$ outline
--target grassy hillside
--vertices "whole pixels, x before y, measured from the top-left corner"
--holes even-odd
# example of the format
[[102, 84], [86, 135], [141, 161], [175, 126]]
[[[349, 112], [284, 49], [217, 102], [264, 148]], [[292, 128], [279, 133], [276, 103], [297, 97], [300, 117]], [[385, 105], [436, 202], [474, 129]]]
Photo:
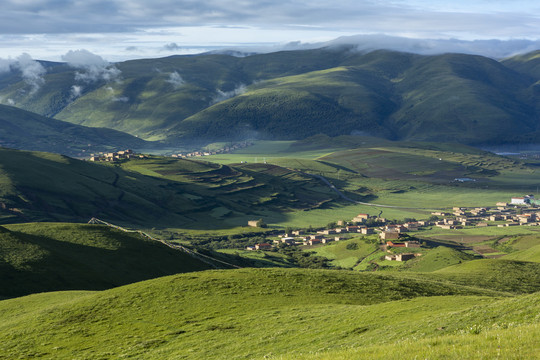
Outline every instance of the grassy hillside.
[[[285, 226], [325, 226], [331, 220], [352, 219], [357, 213], [380, 214], [387, 219], [401, 219], [405, 218], [428, 219], [432, 211], [444, 209], [451, 210], [453, 206], [490, 207], [501, 201], [507, 201], [518, 194], [535, 193], [538, 184], [537, 167], [528, 165], [517, 159], [501, 156], [465, 145], [449, 143], [389, 141], [374, 137], [356, 136], [330, 137], [322, 134], [297, 141], [256, 141], [254, 145], [231, 153], [204, 157], [213, 162], [232, 165], [242, 162], [264, 162], [289, 169], [295, 169], [318, 176], [322, 175], [350, 199], [370, 204], [355, 204], [351, 202], [344, 202], [325, 208], [286, 214], [288, 219], [269, 219], [270, 223], [279, 223]], [[470, 178], [469, 182], [459, 182], [458, 178]]]
[[387, 129], [384, 120], [396, 106], [391, 99], [389, 84], [381, 81], [376, 74], [360, 69], [345, 67], [340, 67], [299, 75], [269, 80], [252, 86], [249, 91], [241, 95], [215, 105], [189, 118], [170, 130], [171, 134], [177, 133], [192, 136], [215, 138], [237, 138], [241, 139], [255, 135], [260, 138], [275, 139], [298, 139], [322, 133], [332, 136], [364, 131], [382, 136], [392, 136], [391, 130]]
[[[114, 358], [118, 357], [159, 358], [214, 359], [235, 358], [240, 359], [287, 356], [293, 358], [319, 356], [329, 351], [355, 353], [361, 349], [385, 346], [385, 357], [396, 356], [402, 345], [414, 341], [445, 345], [448, 339], [455, 339], [457, 347], [464, 340], [463, 334], [482, 337], [493, 329], [507, 335], [534, 324], [539, 302], [536, 294], [503, 299], [495, 292], [428, 281], [408, 279], [394, 275], [360, 274], [349, 272], [288, 269], [246, 269], [229, 271], [211, 271], [171, 276], [130, 285], [102, 292], [40, 294], [0, 302], [0, 313], [3, 320], [0, 326], [0, 352], [5, 358], [39, 356], [45, 358]], [[529, 339], [520, 337], [511, 343], [503, 342], [502, 354], [528, 354], [521, 346]], [[378, 351], [373, 358], [383, 358]]]
[[[5, 77], [0, 83], [0, 98], [3, 104], [13, 103], [21, 108], [81, 125], [112, 128], [148, 139], [163, 139], [176, 144], [196, 143], [203, 144], [210, 141], [252, 138], [277, 139], [299, 139], [322, 133], [330, 135], [366, 134], [393, 139], [444, 141], [480, 144], [494, 144], [506, 142], [536, 142], [539, 131], [536, 120], [538, 114], [534, 54], [499, 62], [484, 57], [458, 54], [423, 56], [385, 51], [376, 51], [368, 54], [352, 51], [349, 46], [335, 48], [281, 52], [240, 57], [212, 54], [127, 61], [113, 65], [120, 76], [114, 81], [97, 80], [90, 82], [77, 81], [77, 73], [83, 71], [60, 64], [52, 64], [44, 78], [46, 83], [36, 92], [30, 95], [18, 76]], [[79, 91], [76, 97], [72, 94], [74, 85]]]
[[149, 143], [130, 135], [115, 130], [103, 128], [89, 128], [45, 117], [10, 106], [0, 105], [0, 146], [18, 149], [45, 151], [60, 153], [72, 156], [89, 156], [90, 153], [102, 151], [111, 151], [130, 148], [148, 147]]
[[403, 267], [407, 270], [422, 272], [430, 272], [446, 268], [450, 266], [459, 264], [463, 262], [469, 261], [474, 259], [474, 256], [456, 250], [448, 247], [440, 246], [430, 251], [426, 252], [420, 257], [418, 257], [407, 262]]
[[331, 260], [330, 264], [333, 266], [351, 269], [369, 255], [378, 250], [378, 245], [373, 241], [366, 241], [363, 239], [352, 239], [332, 243], [328, 245], [313, 248], [305, 251], [314, 251], [317, 255], [325, 257]]
[[525, 261], [534, 262], [540, 262], [540, 244], [539, 244], [525, 250], [521, 250], [514, 253], [509, 254], [504, 257], [504, 259], [511, 260]]
[[540, 291], [540, 264], [532, 262], [519, 261], [499, 259], [483, 259], [464, 262], [438, 270], [429, 275], [436, 279], [445, 280], [464, 285], [469, 284], [473, 284], [478, 287], [486, 288], [515, 293], [531, 293]]
[[286, 211], [316, 209], [332, 201], [337, 197], [329, 188], [309, 176], [287, 169], [268, 164], [240, 164], [236, 167], [189, 160], [156, 157], [151, 159], [129, 161], [117, 166], [108, 164], [85, 162], [54, 154], [0, 149], [0, 219], [3, 223], [37, 221], [87, 221], [92, 217], [123, 224], [151, 227], [187, 227], [203, 229], [229, 228], [247, 224], [247, 221], [270, 216], [278, 222], [286, 217]]
[[61, 223], [34, 223], [30, 224], [8, 225], [0, 228], [0, 264], [2, 276], [0, 280], [0, 297], [12, 297], [47, 291], [70, 290], [100, 290], [148, 279], [178, 273], [209, 269], [208, 265], [184, 253], [170, 248], [160, 243], [146, 239], [138, 234], [131, 234], [108, 228], [104, 226]]

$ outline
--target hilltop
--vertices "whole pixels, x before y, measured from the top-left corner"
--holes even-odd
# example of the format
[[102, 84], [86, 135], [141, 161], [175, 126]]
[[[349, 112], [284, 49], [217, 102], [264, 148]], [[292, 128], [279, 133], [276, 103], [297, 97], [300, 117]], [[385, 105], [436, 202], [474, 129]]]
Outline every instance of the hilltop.
[[92, 128], [74, 124], [46, 117], [11, 106], [0, 105], [0, 146], [18, 149], [54, 152], [72, 156], [89, 156], [90, 153], [104, 151], [129, 148], [141, 148], [149, 145], [146, 141], [116, 130], [105, 128]]
[[538, 294], [511, 296], [493, 291], [417, 279], [407, 279], [397, 275], [297, 269], [243, 269], [223, 271], [209, 271], [169, 276], [100, 292], [68, 292], [41, 294], [0, 302], [0, 313], [2, 317], [0, 351], [5, 356], [39, 356], [43, 358], [90, 357], [143, 357], [147, 359], [172, 358], [180, 355], [188, 359], [257, 358], [268, 357], [309, 358], [329, 352], [350, 352], [351, 356], [340, 355], [333, 358], [356, 358], [355, 352], [369, 350], [371, 358], [394, 357], [401, 353], [399, 349], [413, 342], [430, 343], [429, 350], [412, 347], [416, 353], [444, 351], [450, 340], [458, 348], [469, 341], [475, 342], [479, 354], [492, 354], [491, 347], [481, 345], [494, 330], [501, 340], [521, 330], [523, 335], [499, 343], [498, 353], [506, 357], [527, 357], [534, 349], [533, 340], [538, 331], [534, 317], [538, 310]]
[[[82, 82], [83, 71], [61, 63], [48, 64], [43, 86], [30, 96], [25, 89], [25, 84], [16, 76], [5, 76], [0, 83], [0, 98], [3, 104], [11, 103], [22, 109], [77, 124], [116, 129], [149, 140], [162, 140], [175, 144], [204, 144], [218, 140], [268, 139], [277, 140], [301, 139], [321, 133], [333, 136], [353, 134], [366, 134], [394, 140], [450, 141], [471, 144], [532, 143], [538, 142], [538, 96], [535, 88], [538, 78], [535, 54], [522, 55], [499, 62], [485, 57], [461, 54], [419, 55], [380, 50], [368, 53], [355, 51], [348, 45], [310, 50], [286, 51], [237, 57], [221, 54], [206, 54], [126, 61], [109, 66], [108, 70], [117, 75], [114, 80], [99, 78]], [[80, 90], [73, 96], [73, 87]]]

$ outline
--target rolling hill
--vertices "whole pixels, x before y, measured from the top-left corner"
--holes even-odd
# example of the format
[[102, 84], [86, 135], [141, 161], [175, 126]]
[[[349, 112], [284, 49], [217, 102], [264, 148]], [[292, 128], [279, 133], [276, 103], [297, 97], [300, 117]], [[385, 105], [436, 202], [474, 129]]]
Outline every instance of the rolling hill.
[[34, 293], [64, 290], [100, 290], [167, 275], [209, 269], [210, 266], [186, 254], [136, 234], [126, 233], [103, 226], [62, 223], [32, 223], [0, 227], [0, 271], [2, 275], [0, 282], [0, 297], [15, 297]]
[[0, 146], [18, 149], [53, 152], [73, 156], [87, 156], [94, 152], [113, 151], [122, 149], [148, 147], [148, 143], [143, 140], [119, 131], [105, 128], [91, 128], [41, 116], [12, 106], [0, 105]]
[[[355, 273], [346, 271], [283, 269], [242, 269], [223, 271], [207, 271], [169, 276], [99, 292], [66, 292], [39, 294], [0, 302], [0, 353], [5, 357], [80, 358], [107, 358], [130, 357], [153, 359], [181, 357], [191, 359], [316, 358], [328, 354], [326, 358], [402, 358], [403, 350], [413, 358], [415, 353], [435, 358], [453, 345], [453, 352], [460, 352], [461, 345], [468, 346], [473, 342], [477, 353], [487, 358], [497, 352], [504, 358], [526, 358], [536, 350], [534, 340], [537, 333], [538, 294], [514, 296], [477, 288], [402, 277], [398, 274]], [[522, 335], [505, 340], [519, 331]], [[420, 349], [418, 344], [430, 344]]]
[[131, 226], [215, 229], [246, 225], [248, 220], [271, 216], [277, 219], [285, 219], [287, 211], [318, 208], [336, 199], [336, 195], [316, 179], [304, 174], [270, 164], [239, 164], [235, 167], [199, 161], [158, 157], [141, 160], [131, 160], [121, 165], [86, 162], [55, 154], [4, 149], [0, 149], [0, 221], [4, 223], [38, 221], [55, 221], [86, 222], [92, 217]]
[[380, 50], [368, 53], [358, 52], [347, 46], [301, 51], [287, 51], [238, 57], [220, 54], [207, 54], [127, 61], [108, 66], [118, 75], [113, 79], [98, 78], [84, 81], [84, 70], [54, 63], [48, 65], [43, 86], [31, 95], [24, 91], [25, 84], [16, 76], [4, 77], [0, 83], [0, 97], [2, 103], [14, 103], [17, 107], [70, 122], [95, 127], [107, 127], [137, 135], [148, 140], [164, 140], [176, 144], [199, 143], [250, 138], [269, 139], [300, 139], [321, 133], [329, 135], [367, 134], [390, 139], [432, 141], [452, 141], [471, 144], [529, 143], [538, 141], [538, 101], [536, 61], [535, 53], [519, 56], [499, 62], [485, 57], [460, 54], [424, 56]]

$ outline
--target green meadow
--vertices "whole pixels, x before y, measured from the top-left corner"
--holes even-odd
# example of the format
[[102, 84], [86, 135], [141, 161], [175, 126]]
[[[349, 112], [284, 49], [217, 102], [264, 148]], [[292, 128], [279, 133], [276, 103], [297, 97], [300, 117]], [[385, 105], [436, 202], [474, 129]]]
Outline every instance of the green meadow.
[[[62, 359], [67, 358], [133, 358], [158, 359], [179, 357], [188, 359], [315, 358], [364, 358], [368, 353], [374, 358], [399, 357], [401, 348], [415, 341], [433, 346], [429, 349], [410, 348], [409, 354], [444, 354], [451, 344], [479, 347], [480, 355], [493, 353], [489, 346], [479, 346], [485, 337], [510, 335], [537, 327], [538, 295], [515, 295], [511, 293], [454, 284], [450, 281], [414, 279], [397, 275], [360, 274], [344, 271], [281, 269], [247, 269], [243, 270], [211, 271], [165, 277], [100, 292], [67, 292], [40, 294], [0, 302], [1, 330], [0, 352], [4, 358], [34, 357]], [[503, 343], [502, 354], [515, 354], [516, 358], [530, 354], [531, 338], [523, 333], [521, 337]]]

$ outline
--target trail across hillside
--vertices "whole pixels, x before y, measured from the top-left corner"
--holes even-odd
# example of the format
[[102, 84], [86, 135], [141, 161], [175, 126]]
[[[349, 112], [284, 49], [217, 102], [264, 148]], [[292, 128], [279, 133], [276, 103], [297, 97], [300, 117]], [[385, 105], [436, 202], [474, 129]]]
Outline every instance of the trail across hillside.
[[204, 254], [198, 253], [179, 244], [172, 243], [164, 240], [157, 239], [142, 231], [138, 230], [130, 230], [117, 225], [112, 224], [99, 219], [93, 217], [89, 220], [88, 224], [102, 224], [126, 232], [134, 233], [138, 233], [142, 236], [151, 240], [159, 242], [173, 249], [181, 251], [211, 266], [215, 268], [218, 268], [214, 262], [218, 262], [231, 267], [238, 268], [242, 267], [220, 260], [215, 258]]

